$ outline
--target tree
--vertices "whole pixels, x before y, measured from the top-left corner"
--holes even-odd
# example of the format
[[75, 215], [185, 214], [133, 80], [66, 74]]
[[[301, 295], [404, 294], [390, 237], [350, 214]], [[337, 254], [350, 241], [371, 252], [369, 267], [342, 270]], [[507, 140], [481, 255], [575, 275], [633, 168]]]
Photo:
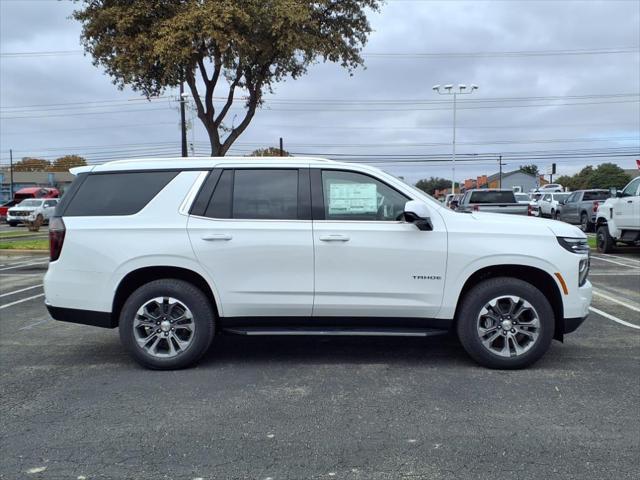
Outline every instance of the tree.
[[607, 189], [611, 187], [615, 187], [619, 189], [623, 188], [632, 178], [621, 168], [619, 166], [612, 163], [602, 163], [593, 172], [590, 178], [589, 188], [603, 188]]
[[625, 173], [623, 169], [612, 163], [603, 163], [594, 169], [592, 166], [586, 166], [579, 172], [572, 176], [562, 176], [557, 178], [557, 182], [571, 190], [575, 190], [595, 188], [607, 189], [611, 187], [623, 188], [630, 180], [629, 175]]
[[[446, 189], [451, 187], [451, 180], [446, 179], [438, 177], [431, 177], [428, 179], [422, 179], [417, 182], [415, 186], [426, 193], [433, 195], [435, 190], [439, 190]], [[456, 190], [460, 187], [456, 182]]]
[[[250, 153], [249, 156], [257, 157], [280, 156], [280, 149], [277, 147], [269, 147], [261, 149], [257, 149]], [[282, 156], [287, 157], [292, 155], [288, 151], [284, 150]]]
[[52, 172], [67, 172], [71, 168], [79, 166], [83, 166], [87, 165], [85, 158], [77, 155], [66, 155], [55, 160], [49, 168], [48, 170]]
[[538, 166], [534, 164], [529, 164], [531, 165], [521, 165], [519, 168], [520, 171], [529, 174], [533, 175], [537, 177], [538, 177], [539, 173], [539, 171]]
[[[274, 85], [288, 77], [296, 79], [306, 73], [309, 66], [318, 59], [338, 63], [351, 73], [364, 62], [360, 54], [371, 30], [365, 10], [379, 11], [380, 0], [319, 0], [313, 1], [263, 0], [224, 1], [220, 0], [82, 0], [83, 7], [74, 12], [73, 17], [82, 23], [82, 41], [87, 52], [92, 55], [96, 66], [103, 66], [119, 89], [127, 85], [149, 98], [186, 81], [191, 91], [198, 115], [209, 136], [212, 156], [222, 156], [245, 130], [264, 100], [264, 93], [271, 92]], [[243, 92], [244, 116], [237, 126], [227, 127], [223, 122], [236, 100], [237, 89]], [[214, 93], [224, 98], [220, 105], [214, 104]]]
[[46, 171], [51, 165], [49, 161], [42, 159], [28, 157], [24, 157], [22, 160], [13, 165], [13, 170], [16, 172], [33, 172]]

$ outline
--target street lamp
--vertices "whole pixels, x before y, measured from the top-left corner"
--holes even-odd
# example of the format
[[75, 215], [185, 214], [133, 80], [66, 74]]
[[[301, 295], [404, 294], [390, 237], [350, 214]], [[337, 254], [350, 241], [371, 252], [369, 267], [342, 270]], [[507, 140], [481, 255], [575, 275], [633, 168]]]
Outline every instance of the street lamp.
[[452, 182], [451, 193], [455, 193], [455, 172], [456, 150], [456, 105], [457, 95], [471, 94], [478, 89], [478, 85], [472, 84], [468, 87], [462, 83], [455, 87], [451, 83], [443, 86], [439, 85], [432, 86], [432, 89], [440, 95], [453, 95], [453, 128], [452, 151]]

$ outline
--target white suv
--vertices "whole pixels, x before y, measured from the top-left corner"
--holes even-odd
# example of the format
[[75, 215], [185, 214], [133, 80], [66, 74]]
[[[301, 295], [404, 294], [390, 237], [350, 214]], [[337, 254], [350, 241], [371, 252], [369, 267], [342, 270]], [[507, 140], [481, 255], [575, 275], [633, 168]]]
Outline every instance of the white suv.
[[640, 241], [640, 175], [634, 179], [621, 191], [612, 191], [613, 196], [599, 205], [596, 216], [597, 246], [599, 252], [609, 253], [615, 248], [617, 241], [629, 245], [637, 245]]
[[44, 282], [47, 308], [54, 319], [118, 329], [123, 345], [140, 364], [157, 369], [180, 368], [194, 363], [207, 351], [214, 335], [226, 333], [249, 335], [364, 335], [429, 336], [455, 331], [467, 352], [482, 365], [494, 368], [522, 368], [541, 358], [552, 340], [576, 329], [588, 314], [592, 288], [588, 280], [589, 257], [585, 234], [576, 227], [555, 221], [485, 213], [458, 213], [398, 179], [372, 167], [305, 158], [196, 158], [121, 161], [72, 169], [77, 178], [63, 198], [50, 227], [51, 260]]
[[42, 223], [47, 223], [52, 215], [53, 215], [59, 199], [25, 199], [17, 205], [8, 209], [7, 214], [7, 223], [12, 227], [21, 223], [32, 222], [38, 220]]

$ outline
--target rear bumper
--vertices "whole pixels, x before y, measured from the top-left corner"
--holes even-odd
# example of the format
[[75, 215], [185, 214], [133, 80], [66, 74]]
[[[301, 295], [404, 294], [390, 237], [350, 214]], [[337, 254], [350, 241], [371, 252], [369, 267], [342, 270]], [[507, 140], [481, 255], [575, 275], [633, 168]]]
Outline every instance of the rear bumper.
[[572, 333], [587, 319], [588, 315], [583, 317], [573, 318], [564, 318], [564, 334]]
[[113, 321], [111, 312], [105, 312], [86, 310], [75, 309], [60, 307], [55, 307], [46, 303], [47, 309], [51, 317], [59, 321], [81, 324], [106, 328], [114, 328], [118, 325]]

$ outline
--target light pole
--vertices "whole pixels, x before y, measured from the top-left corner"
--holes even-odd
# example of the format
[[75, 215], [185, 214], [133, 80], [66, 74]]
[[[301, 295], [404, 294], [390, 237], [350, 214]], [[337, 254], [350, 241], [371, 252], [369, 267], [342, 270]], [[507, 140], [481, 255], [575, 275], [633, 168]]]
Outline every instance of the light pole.
[[457, 95], [462, 94], [470, 94], [479, 88], [473, 83], [467, 91], [467, 85], [459, 84], [456, 88], [452, 84], [448, 84], [441, 87], [439, 84], [432, 87], [434, 91], [441, 95], [453, 95], [453, 128], [452, 151], [452, 181], [451, 194], [455, 193], [455, 172], [456, 150], [456, 107]]

